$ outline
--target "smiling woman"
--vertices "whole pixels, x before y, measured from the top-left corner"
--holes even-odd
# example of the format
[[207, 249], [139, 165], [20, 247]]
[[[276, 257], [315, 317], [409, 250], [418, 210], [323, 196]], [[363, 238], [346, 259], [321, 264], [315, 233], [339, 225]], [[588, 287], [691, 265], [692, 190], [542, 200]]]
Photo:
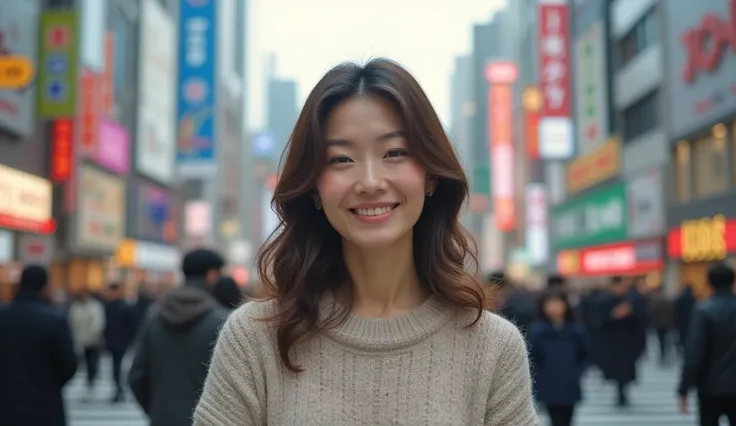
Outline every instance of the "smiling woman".
[[294, 130], [272, 201], [281, 223], [259, 254], [259, 276], [270, 293], [268, 301], [249, 303], [231, 315], [218, 339], [205, 387], [193, 419], [197, 426], [322, 424], [361, 425], [419, 424], [461, 424], [511, 426], [536, 425], [526, 347], [518, 330], [511, 323], [485, 310], [490, 302], [487, 292], [464, 267], [469, 259], [475, 260], [474, 247], [457, 219], [468, 193], [467, 180], [438, 118], [422, 89], [410, 74], [391, 60], [376, 59], [363, 66], [345, 63], [329, 71], [311, 92]]

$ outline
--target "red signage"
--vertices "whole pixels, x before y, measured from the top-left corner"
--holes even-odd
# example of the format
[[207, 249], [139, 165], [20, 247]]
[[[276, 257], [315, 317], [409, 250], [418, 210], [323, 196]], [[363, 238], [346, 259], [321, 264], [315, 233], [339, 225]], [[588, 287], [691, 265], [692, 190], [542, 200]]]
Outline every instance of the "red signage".
[[688, 262], [702, 262], [722, 260], [730, 253], [736, 253], [736, 220], [727, 219], [722, 215], [717, 215], [711, 218], [706, 217], [697, 219], [683, 221], [679, 227], [670, 230], [668, 234], [668, 256], [678, 258]]
[[568, 250], [560, 252], [557, 257], [557, 265], [559, 273], [568, 276], [601, 276], [624, 275], [640, 275], [664, 269], [664, 262], [662, 250], [662, 241], [657, 239], [643, 241], [618, 243], [575, 250]]
[[502, 231], [509, 231], [515, 228], [515, 210], [513, 194], [514, 187], [513, 162], [514, 164], [513, 147], [511, 141], [512, 113], [512, 87], [508, 84], [494, 84], [490, 86], [489, 97], [489, 115], [491, 155], [492, 187], [492, 194], [496, 226]]
[[491, 84], [512, 84], [518, 78], [518, 72], [515, 62], [497, 61], [488, 64], [486, 67], [486, 79]]
[[56, 183], [66, 182], [70, 179], [74, 162], [74, 153], [73, 149], [74, 145], [73, 119], [58, 119], [53, 123], [51, 142], [51, 171], [50, 176], [52, 181]]
[[87, 155], [91, 155], [97, 152], [97, 148], [99, 136], [99, 126], [101, 111], [101, 103], [102, 99], [101, 86], [102, 79], [100, 75], [85, 68], [82, 72], [80, 84], [80, 92], [81, 96], [80, 109], [80, 144], [82, 151]]
[[571, 113], [570, 72], [570, 58], [568, 34], [568, 10], [565, 0], [541, 0], [539, 6], [539, 50], [540, 54], [539, 63], [541, 68], [540, 73], [540, 86], [543, 98], [542, 113], [543, 117], [570, 117]]
[[712, 13], [705, 14], [698, 26], [685, 32], [682, 37], [682, 42], [687, 52], [687, 58], [683, 72], [683, 80], [691, 85], [701, 73], [710, 73], [717, 70], [729, 50], [736, 55], [736, 0], [729, 0], [729, 15], [725, 18]]

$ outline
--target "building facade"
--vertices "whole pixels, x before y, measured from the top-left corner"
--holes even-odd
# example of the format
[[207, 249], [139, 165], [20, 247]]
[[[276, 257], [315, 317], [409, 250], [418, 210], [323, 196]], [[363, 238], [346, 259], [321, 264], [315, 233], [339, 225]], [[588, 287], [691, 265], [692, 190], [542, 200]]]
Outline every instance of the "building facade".
[[[672, 168], [669, 174], [671, 195], [667, 213], [668, 239], [668, 254], [672, 261], [672, 279], [680, 284], [691, 283], [700, 295], [708, 294], [704, 273], [712, 262], [724, 260], [736, 265], [736, 39], [725, 34], [736, 34], [736, 0], [705, 0], [694, 2], [676, 0], [663, 2], [663, 22], [665, 38], [673, 42], [667, 44], [664, 53], [666, 67], [667, 109], [669, 135], [667, 152], [671, 159]], [[711, 42], [705, 46], [701, 40], [710, 36]]]

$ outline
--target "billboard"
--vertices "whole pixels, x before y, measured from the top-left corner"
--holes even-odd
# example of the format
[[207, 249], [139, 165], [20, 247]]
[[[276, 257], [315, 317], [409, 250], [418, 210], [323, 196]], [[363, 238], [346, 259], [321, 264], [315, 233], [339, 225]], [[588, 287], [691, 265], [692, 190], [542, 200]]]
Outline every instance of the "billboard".
[[542, 104], [541, 119], [539, 126], [539, 147], [541, 158], [549, 160], [560, 160], [570, 158], [574, 153], [574, 128], [571, 117], [570, 67], [568, 7], [565, 0], [538, 0], [539, 21], [538, 36], [540, 75], [540, 86], [543, 100]]
[[207, 177], [215, 171], [217, 163], [215, 147], [215, 123], [214, 112], [215, 108], [216, 60], [214, 53], [216, 49], [216, 5], [214, 0], [182, 0], [179, 18], [180, 34], [178, 52], [179, 83], [178, 90], [178, 108], [177, 121], [178, 125], [177, 166], [180, 176], [184, 178]]
[[175, 107], [176, 91], [175, 73], [175, 58], [176, 32], [174, 21], [160, 3], [155, 0], [145, 0], [142, 7], [141, 26], [140, 78], [136, 148], [136, 164], [139, 172], [163, 183], [169, 183], [174, 177], [174, 163], [176, 146], [175, 125], [176, 112]]
[[78, 58], [77, 39], [77, 14], [73, 11], [46, 11], [41, 14], [40, 47], [40, 52], [38, 64], [38, 115], [42, 118], [58, 118], [69, 117], [75, 115], [76, 99], [76, 90]]

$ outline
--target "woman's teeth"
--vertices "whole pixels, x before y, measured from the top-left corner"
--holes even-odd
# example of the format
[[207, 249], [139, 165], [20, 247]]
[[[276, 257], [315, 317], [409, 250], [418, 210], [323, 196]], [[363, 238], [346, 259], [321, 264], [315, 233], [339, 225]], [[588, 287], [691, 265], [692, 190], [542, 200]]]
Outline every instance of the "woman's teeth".
[[382, 215], [387, 213], [395, 208], [395, 206], [386, 206], [377, 208], [359, 209], [355, 209], [355, 211], [358, 215], [365, 216], [377, 216]]

